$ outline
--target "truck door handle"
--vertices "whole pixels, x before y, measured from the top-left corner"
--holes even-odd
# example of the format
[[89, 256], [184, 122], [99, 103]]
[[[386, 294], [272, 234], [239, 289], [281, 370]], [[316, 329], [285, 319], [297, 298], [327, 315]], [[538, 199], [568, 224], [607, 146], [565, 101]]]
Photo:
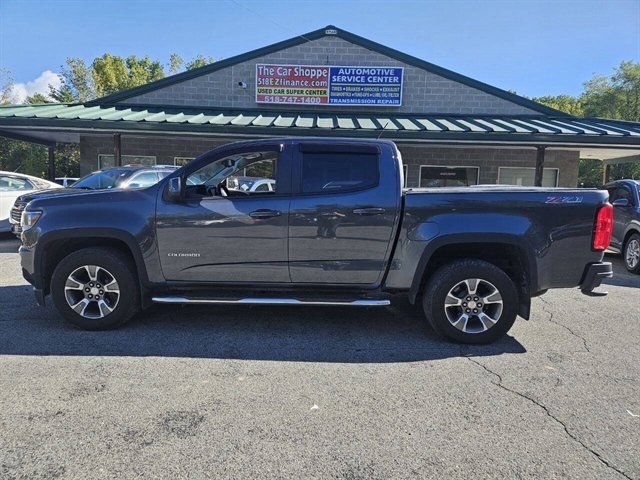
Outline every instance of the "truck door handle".
[[264, 209], [260, 209], [249, 213], [249, 217], [260, 219], [266, 219], [276, 217], [281, 215], [281, 212], [279, 211]]
[[384, 213], [385, 212], [385, 208], [375, 207], [369, 207], [365, 208], [357, 208], [353, 210], [353, 214], [358, 215], [379, 215]]

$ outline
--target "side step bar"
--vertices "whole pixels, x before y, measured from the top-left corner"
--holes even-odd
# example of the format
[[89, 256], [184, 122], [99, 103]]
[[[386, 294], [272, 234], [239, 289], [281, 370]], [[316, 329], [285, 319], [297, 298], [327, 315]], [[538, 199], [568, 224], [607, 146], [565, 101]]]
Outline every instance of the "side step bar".
[[236, 299], [230, 298], [189, 298], [182, 296], [174, 296], [156, 296], [152, 297], [152, 301], [157, 303], [174, 304], [238, 304], [261, 305], [305, 305], [328, 306], [385, 306], [390, 305], [390, 300], [384, 299], [352, 300], [303, 300], [292, 298], [240, 298]]

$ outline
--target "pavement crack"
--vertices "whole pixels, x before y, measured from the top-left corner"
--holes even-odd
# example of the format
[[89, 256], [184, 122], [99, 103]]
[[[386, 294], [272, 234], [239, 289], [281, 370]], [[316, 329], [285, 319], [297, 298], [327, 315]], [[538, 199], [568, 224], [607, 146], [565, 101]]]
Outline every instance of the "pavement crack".
[[526, 400], [532, 403], [543, 410], [546, 415], [562, 427], [566, 435], [581, 446], [595, 457], [602, 464], [626, 478], [631, 480], [631, 477], [604, 458], [597, 452], [591, 448], [569, 430], [566, 424], [561, 420], [550, 412], [546, 406], [535, 399], [523, 393], [508, 387], [504, 385], [502, 376], [485, 365], [467, 354], [463, 354], [463, 357], [481, 368], [486, 372], [497, 379], [497, 381], [491, 381], [492, 384], [510, 393]]
[[[564, 329], [577, 338], [581, 340], [584, 350], [589, 353], [591, 352], [587, 342], [585, 338], [577, 333], [569, 327], [555, 320], [554, 319], [554, 313], [543, 306], [542, 310], [549, 315], [548, 321]], [[540, 298], [541, 302], [546, 305], [551, 305], [547, 301]]]

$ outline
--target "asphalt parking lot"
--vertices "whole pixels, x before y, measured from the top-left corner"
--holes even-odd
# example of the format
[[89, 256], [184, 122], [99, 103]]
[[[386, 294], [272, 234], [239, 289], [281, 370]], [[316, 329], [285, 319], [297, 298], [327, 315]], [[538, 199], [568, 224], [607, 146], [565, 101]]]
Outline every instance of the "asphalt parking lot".
[[117, 332], [84, 332], [66, 326], [52, 307], [38, 308], [20, 272], [16, 241], [6, 236], [0, 238], [0, 478], [328, 478], [353, 479], [424, 478], [640, 478], [640, 277], [627, 274], [615, 256], [616, 276], [608, 283], [609, 297], [587, 298], [575, 290], [557, 290], [533, 301], [532, 321], [519, 320], [505, 340], [485, 347], [464, 347], [440, 341], [418, 316], [401, 305], [383, 309], [216, 307], [153, 307]]

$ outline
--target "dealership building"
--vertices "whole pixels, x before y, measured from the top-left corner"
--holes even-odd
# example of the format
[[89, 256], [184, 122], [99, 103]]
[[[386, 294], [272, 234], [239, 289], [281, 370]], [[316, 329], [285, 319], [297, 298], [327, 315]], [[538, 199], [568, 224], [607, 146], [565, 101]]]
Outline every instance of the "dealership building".
[[454, 72], [332, 26], [327, 27], [151, 83], [81, 104], [51, 104], [0, 107], [0, 135], [49, 146], [49, 176], [55, 176], [53, 152], [59, 143], [80, 143], [81, 175], [108, 166], [128, 164], [181, 164], [219, 145], [236, 140], [277, 136], [321, 136], [392, 139], [398, 144], [405, 164], [405, 182], [408, 187], [487, 184], [508, 184], [576, 187], [579, 158], [596, 158], [611, 162], [627, 161], [640, 154], [640, 124], [593, 118], [578, 118]]

